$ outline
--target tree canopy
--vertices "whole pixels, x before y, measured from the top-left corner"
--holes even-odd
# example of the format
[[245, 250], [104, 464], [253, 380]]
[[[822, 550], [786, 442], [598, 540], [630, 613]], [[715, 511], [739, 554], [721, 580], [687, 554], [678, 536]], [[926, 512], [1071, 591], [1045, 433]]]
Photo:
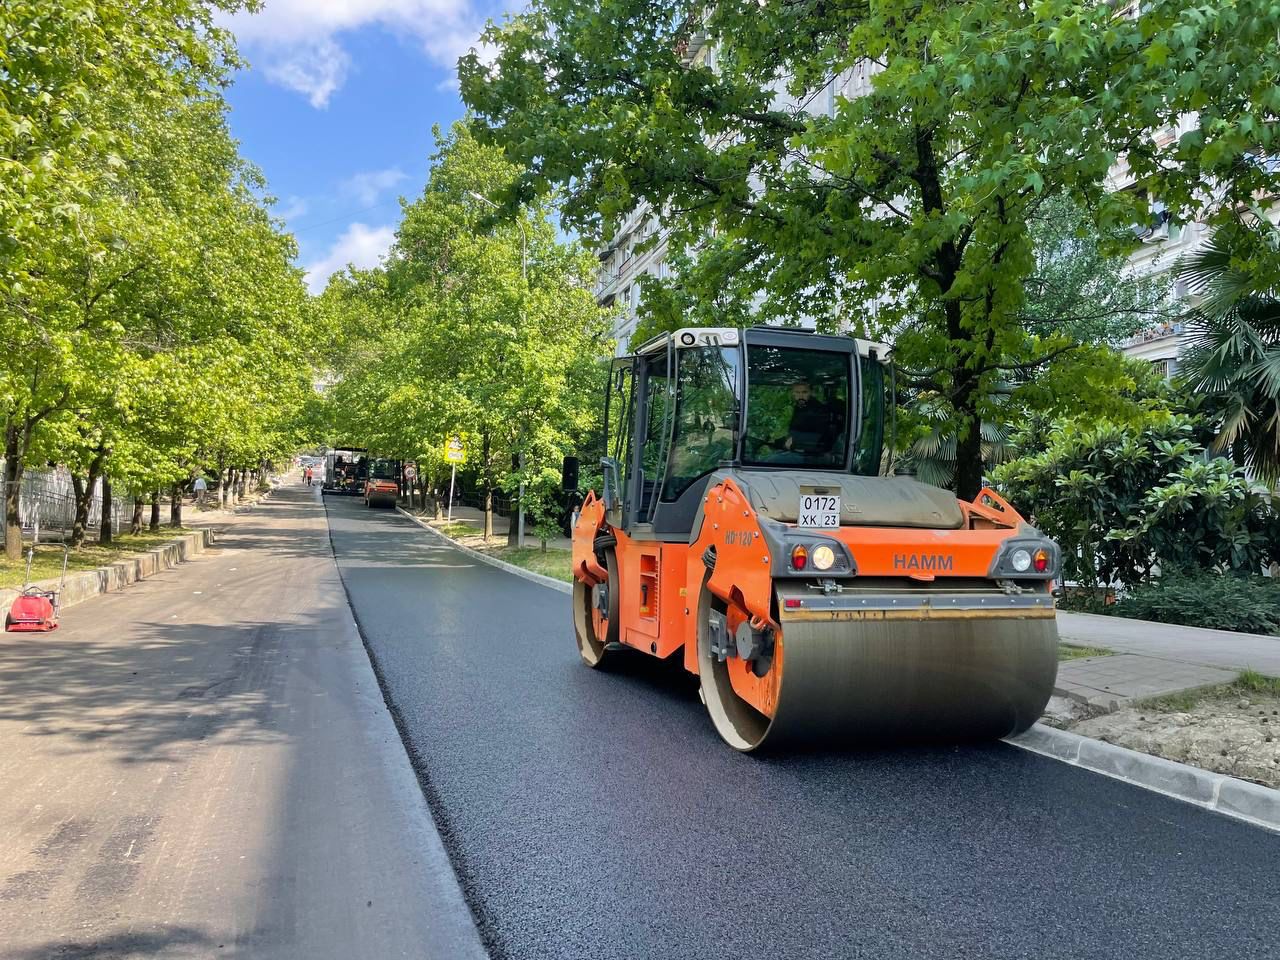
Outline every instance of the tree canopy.
[[[961, 4], [906, 2], [836, 5], [820, 0], [702, 4], [678, 0], [536, 0], [528, 10], [487, 31], [495, 62], [471, 55], [461, 62], [462, 91], [486, 138], [524, 168], [508, 193], [513, 204], [562, 189], [566, 221], [593, 236], [608, 236], [639, 202], [660, 213], [677, 257], [672, 281], [685, 322], [734, 322], [744, 316], [795, 322], [801, 318], [893, 340], [899, 361], [937, 394], [957, 437], [956, 488], [962, 496], [976, 495], [982, 472], [980, 421], [993, 416], [1009, 382], [1031, 385], [1045, 365], [1071, 351], [1085, 370], [1106, 353], [1028, 308], [1037, 267], [1032, 225], [1045, 206], [1064, 196], [1102, 233], [1149, 219], [1155, 197], [1178, 219], [1220, 221], [1264, 190], [1275, 190], [1279, 171], [1258, 159], [1275, 152], [1280, 8], [1263, 0], [1214, 5], [1154, 0], [1136, 17], [1117, 5], [1045, 0], [1031, 4], [986, 0]], [[1197, 112], [1199, 125], [1176, 141], [1161, 134]], [[1138, 188], [1115, 190], [1109, 176], [1121, 164]], [[1095, 394], [1076, 389], [1072, 399], [1087, 409]]]
[[[546, 202], [534, 204], [507, 218], [486, 200], [509, 189], [519, 172], [497, 149], [479, 144], [461, 123], [445, 134], [437, 131], [438, 150], [423, 195], [405, 206], [394, 244], [383, 268], [335, 274], [320, 301], [344, 346], [334, 363], [327, 399], [334, 436], [354, 436], [385, 454], [421, 459], [432, 473], [444, 471], [443, 452], [447, 437], [461, 435], [486, 496], [487, 532], [491, 532], [493, 491], [539, 480], [594, 427], [602, 390], [601, 358], [609, 353], [606, 318], [591, 296], [592, 255], [558, 237]], [[512, 467], [512, 455], [524, 457], [522, 467]]]
[[299, 439], [290, 430], [312, 392], [306, 299], [292, 241], [271, 216], [261, 175], [242, 159], [228, 129], [222, 92], [239, 62], [229, 35], [215, 25], [214, 14], [257, 4], [190, 0], [63, 2], [19, 0], [0, 9], [0, 211], [6, 229], [0, 237], [0, 403], [5, 417], [6, 547], [12, 556], [21, 548], [18, 489], [27, 462], [55, 461], [90, 481], [101, 475], [135, 495], [184, 482], [199, 469], [252, 466], [294, 448]]

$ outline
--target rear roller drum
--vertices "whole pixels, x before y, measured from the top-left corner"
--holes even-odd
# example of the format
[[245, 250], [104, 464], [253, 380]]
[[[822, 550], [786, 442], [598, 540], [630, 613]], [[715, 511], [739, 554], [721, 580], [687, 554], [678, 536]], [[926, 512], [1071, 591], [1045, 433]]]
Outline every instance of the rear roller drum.
[[605, 565], [609, 576], [604, 583], [589, 585], [575, 579], [573, 586], [573, 602], [575, 634], [580, 655], [586, 664], [594, 668], [600, 666], [610, 645], [617, 644], [619, 639], [618, 592], [617, 561], [612, 550], [605, 553]]

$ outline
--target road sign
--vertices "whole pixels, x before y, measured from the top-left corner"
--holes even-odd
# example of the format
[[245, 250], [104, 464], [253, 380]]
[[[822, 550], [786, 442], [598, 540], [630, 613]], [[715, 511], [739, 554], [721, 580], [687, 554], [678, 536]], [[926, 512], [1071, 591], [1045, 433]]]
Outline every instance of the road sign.
[[465, 452], [461, 438], [457, 437], [451, 437], [447, 442], [445, 448], [445, 458], [446, 462], [455, 463], [460, 463], [465, 461]]

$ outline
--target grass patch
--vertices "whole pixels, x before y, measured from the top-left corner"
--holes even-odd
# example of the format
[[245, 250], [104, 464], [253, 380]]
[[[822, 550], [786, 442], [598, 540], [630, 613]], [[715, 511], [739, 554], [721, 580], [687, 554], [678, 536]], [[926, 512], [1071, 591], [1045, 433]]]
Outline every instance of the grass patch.
[[[453, 539], [471, 535], [480, 535], [484, 528], [461, 521], [433, 523], [432, 527], [440, 532]], [[497, 538], [495, 534], [495, 542]]]
[[[115, 535], [112, 545], [104, 546], [89, 542], [71, 551], [67, 559], [67, 574], [89, 571], [116, 561], [126, 556], [140, 553], [169, 542], [183, 534], [192, 532], [189, 528], [164, 527], [157, 533], [125, 534]], [[31, 582], [60, 578], [62, 569], [63, 547], [59, 544], [42, 544], [37, 547], [31, 570]], [[26, 545], [21, 560], [15, 561], [0, 556], [0, 588], [22, 588], [26, 567]]]
[[1133, 707], [1161, 712], [1188, 712], [1207, 701], [1238, 698], [1247, 695], [1280, 697], [1280, 679], [1269, 677], [1247, 668], [1231, 683], [1199, 688], [1148, 699], [1136, 702]]
[[1272, 696], [1280, 696], [1280, 678], [1269, 677], [1247, 668], [1240, 674], [1235, 683], [1236, 687], [1243, 691]]
[[1063, 643], [1058, 644], [1058, 660], [1063, 661], [1112, 655], [1112, 651], [1104, 648], [1089, 646], [1081, 646]]
[[572, 582], [572, 556], [571, 551], [550, 548], [544, 553], [539, 547], [511, 548], [503, 546], [494, 548], [480, 548], [488, 555], [531, 571], [566, 582]]

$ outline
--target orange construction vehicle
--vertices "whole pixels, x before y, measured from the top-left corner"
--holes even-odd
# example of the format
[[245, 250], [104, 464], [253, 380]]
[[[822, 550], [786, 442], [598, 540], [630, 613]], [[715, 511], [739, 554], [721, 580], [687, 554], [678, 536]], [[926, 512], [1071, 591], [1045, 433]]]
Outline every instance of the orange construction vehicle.
[[[1057, 633], [1052, 585], [1060, 564], [1059, 549], [989, 488], [970, 503], [906, 476], [884, 476], [887, 348], [865, 341], [788, 329], [759, 327], [748, 329], [687, 328], [654, 339], [612, 365], [605, 408], [606, 438], [602, 491], [585, 496], [573, 534], [573, 617], [579, 652], [588, 666], [599, 667], [624, 647], [680, 662], [700, 679], [701, 694], [718, 733], [737, 750], [824, 740], [995, 738], [1023, 731], [1041, 715], [1057, 676]], [[565, 460], [565, 489], [577, 489], [577, 460]]]
[[363, 492], [365, 505], [372, 508], [377, 506], [394, 507], [399, 497], [399, 479], [403, 468], [400, 460], [376, 457], [368, 462]]

